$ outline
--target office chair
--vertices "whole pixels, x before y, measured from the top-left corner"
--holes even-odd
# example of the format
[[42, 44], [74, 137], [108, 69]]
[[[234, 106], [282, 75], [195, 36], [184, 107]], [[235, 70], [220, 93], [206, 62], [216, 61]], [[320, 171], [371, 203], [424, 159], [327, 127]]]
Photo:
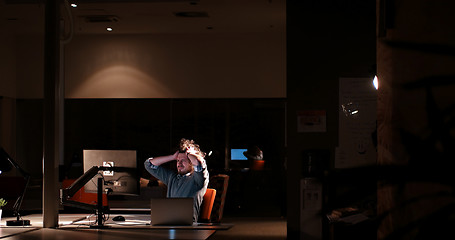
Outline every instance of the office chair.
[[226, 196], [229, 179], [229, 176], [225, 174], [218, 174], [210, 177], [209, 186], [211, 188], [216, 189], [218, 194], [216, 195], [215, 200], [213, 206], [211, 217], [210, 219], [212, 223], [220, 223], [223, 215], [223, 211], [225, 203]]
[[[69, 200], [88, 204], [92, 204], [92, 205], [97, 203], [97, 193], [86, 193], [84, 187], [83, 187], [75, 193]], [[76, 179], [64, 179], [62, 183], [62, 189], [68, 188], [75, 180]], [[103, 201], [103, 206], [108, 206], [108, 201], [107, 196], [108, 195], [103, 193], [102, 199]]]
[[198, 222], [210, 222], [212, 210], [216, 194], [216, 190], [212, 188], [207, 188], [206, 192], [203, 198], [203, 201], [201, 205], [201, 210]]

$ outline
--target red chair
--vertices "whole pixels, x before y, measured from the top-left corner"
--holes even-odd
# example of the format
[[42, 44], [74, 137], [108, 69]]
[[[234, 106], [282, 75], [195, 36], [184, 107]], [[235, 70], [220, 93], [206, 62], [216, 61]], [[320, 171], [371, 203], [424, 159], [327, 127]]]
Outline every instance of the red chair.
[[[97, 199], [97, 193], [86, 193], [83, 186], [82, 188], [73, 195], [69, 200], [75, 201], [92, 205], [96, 205], [98, 200]], [[62, 183], [62, 188], [66, 188], [70, 186], [75, 180], [76, 179], [64, 179]], [[107, 196], [108, 195], [103, 193], [102, 196], [103, 206], [108, 206], [108, 201]]]
[[215, 199], [216, 194], [216, 190], [211, 188], [208, 188], [203, 198], [203, 201], [201, 205], [201, 210], [198, 222], [210, 222], [212, 209]]

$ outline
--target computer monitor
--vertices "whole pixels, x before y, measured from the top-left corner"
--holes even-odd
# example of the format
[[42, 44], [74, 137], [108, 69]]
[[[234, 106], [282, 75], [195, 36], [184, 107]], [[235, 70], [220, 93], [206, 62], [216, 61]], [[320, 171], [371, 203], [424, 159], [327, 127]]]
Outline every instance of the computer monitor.
[[231, 150], [231, 160], [248, 160], [246, 156], [243, 153], [247, 151], [247, 149], [239, 148], [234, 148], [232, 149]]
[[108, 191], [114, 195], [139, 195], [140, 188], [139, 179], [139, 175], [137, 169], [137, 156], [135, 150], [83, 150], [83, 157], [84, 173], [94, 166], [99, 166], [121, 168], [121, 171], [112, 171], [106, 170], [102, 171], [85, 184], [84, 188], [85, 192], [96, 193], [97, 189], [98, 178], [102, 177], [104, 181], [103, 191], [107, 192]]

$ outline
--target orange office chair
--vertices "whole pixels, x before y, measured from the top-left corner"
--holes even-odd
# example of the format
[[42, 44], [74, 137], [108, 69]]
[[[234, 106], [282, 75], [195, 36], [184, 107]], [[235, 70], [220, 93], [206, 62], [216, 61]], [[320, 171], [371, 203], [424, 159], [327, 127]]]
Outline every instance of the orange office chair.
[[201, 206], [201, 210], [198, 222], [210, 222], [212, 209], [216, 194], [216, 190], [212, 188], [207, 188], [206, 192], [203, 198], [203, 200]]
[[[86, 193], [84, 189], [84, 187], [83, 187], [73, 195], [74, 196], [69, 199], [75, 201], [89, 204], [93, 205], [97, 204], [97, 193]], [[70, 186], [75, 180], [76, 179], [64, 179], [62, 183], [62, 188], [66, 188]], [[103, 193], [102, 198], [103, 202], [103, 206], [108, 206], [108, 201], [107, 196], [108, 195]]]

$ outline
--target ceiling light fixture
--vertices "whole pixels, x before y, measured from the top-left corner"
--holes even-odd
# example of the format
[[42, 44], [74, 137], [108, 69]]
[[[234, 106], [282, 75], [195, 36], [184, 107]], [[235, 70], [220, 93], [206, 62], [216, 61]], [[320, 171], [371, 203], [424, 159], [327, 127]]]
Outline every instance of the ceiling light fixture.
[[110, 32], [113, 31], [113, 28], [109, 27], [107, 27], [106, 30]]

